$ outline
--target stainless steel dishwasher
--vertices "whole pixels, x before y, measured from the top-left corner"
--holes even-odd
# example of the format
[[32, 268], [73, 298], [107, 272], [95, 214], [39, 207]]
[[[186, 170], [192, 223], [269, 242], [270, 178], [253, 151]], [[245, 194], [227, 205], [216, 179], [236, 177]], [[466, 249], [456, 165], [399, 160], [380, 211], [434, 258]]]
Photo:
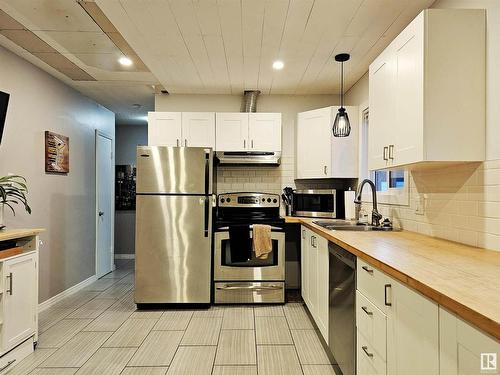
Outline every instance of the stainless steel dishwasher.
[[344, 249], [330, 242], [329, 245], [329, 347], [333, 356], [341, 370], [343, 375], [355, 375], [355, 293], [356, 285], [355, 281], [356, 267], [356, 257]]

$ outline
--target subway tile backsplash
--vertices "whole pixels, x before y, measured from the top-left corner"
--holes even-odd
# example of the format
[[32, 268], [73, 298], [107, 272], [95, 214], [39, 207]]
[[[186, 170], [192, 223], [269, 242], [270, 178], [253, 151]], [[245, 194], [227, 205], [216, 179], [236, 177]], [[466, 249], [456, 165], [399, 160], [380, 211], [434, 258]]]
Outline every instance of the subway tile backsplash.
[[[500, 251], [500, 159], [482, 163], [466, 164], [443, 168], [415, 171], [410, 174], [410, 206], [381, 205], [380, 210], [383, 215], [391, 218], [396, 225], [408, 230], [484, 248]], [[424, 215], [415, 212], [420, 198], [424, 198]], [[367, 204], [369, 210], [372, 204]]]

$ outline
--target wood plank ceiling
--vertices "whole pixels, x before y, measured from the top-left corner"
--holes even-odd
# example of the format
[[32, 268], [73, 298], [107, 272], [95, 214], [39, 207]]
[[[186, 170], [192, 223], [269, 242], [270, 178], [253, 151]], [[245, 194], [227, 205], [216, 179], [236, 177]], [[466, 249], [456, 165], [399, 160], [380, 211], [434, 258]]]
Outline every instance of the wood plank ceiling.
[[[370, 63], [382, 50], [421, 10], [430, 6], [434, 0], [95, 0], [96, 7], [88, 3], [90, 8], [101, 12], [111, 23], [100, 28], [75, 0], [0, 0], [0, 9], [18, 22], [96, 81], [75, 81], [62, 74], [4, 35], [0, 35], [0, 43], [116, 112], [123, 121], [134, 118], [141, 122], [145, 112], [153, 107], [153, 85], [162, 84], [170, 93], [225, 94], [241, 95], [244, 89], [259, 89], [264, 94], [326, 94], [337, 93], [339, 89], [339, 64], [332, 59], [336, 53], [349, 52], [352, 59], [345, 65], [347, 90], [367, 71]], [[124, 53], [111, 38], [109, 27], [114, 28], [144, 63], [128, 68], [119, 65], [116, 60]], [[272, 62], [281, 59], [286, 66], [280, 71], [272, 70]], [[141, 104], [141, 109], [132, 108], [132, 104]]]

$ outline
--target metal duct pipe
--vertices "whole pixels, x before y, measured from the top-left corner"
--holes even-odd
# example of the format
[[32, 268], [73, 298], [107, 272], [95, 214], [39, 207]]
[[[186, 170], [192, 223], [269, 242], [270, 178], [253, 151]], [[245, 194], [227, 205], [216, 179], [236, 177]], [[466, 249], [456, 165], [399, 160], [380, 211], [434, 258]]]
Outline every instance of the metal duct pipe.
[[243, 101], [242, 105], [241, 112], [256, 112], [257, 106], [257, 100], [258, 96], [261, 92], [258, 90], [245, 90], [244, 93]]

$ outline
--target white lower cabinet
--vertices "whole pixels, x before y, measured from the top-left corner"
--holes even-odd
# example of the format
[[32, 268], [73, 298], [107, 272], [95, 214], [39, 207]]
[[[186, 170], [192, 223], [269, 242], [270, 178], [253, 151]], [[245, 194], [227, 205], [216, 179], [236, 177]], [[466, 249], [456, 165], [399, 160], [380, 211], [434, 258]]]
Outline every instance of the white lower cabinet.
[[328, 241], [310, 230], [302, 226], [301, 231], [302, 238], [301, 245], [301, 289], [302, 297], [320, 332], [326, 343], [328, 343], [328, 324], [329, 302], [329, 258]]
[[488, 373], [495, 374], [500, 369], [499, 365], [500, 345], [499, 341], [481, 332], [443, 308], [439, 307], [439, 327], [440, 363], [440, 375], [478, 375]]
[[6, 352], [34, 334], [36, 330], [37, 296], [36, 252], [6, 260], [3, 264], [4, 289], [3, 314], [3, 322], [1, 331], [2, 339], [2, 352]]
[[434, 302], [394, 280], [391, 279], [388, 298], [390, 304], [387, 308], [387, 354], [388, 358], [387, 374], [392, 375], [402, 374], [409, 375], [439, 375], [439, 326], [438, 305]]
[[432, 301], [398, 282], [377, 269], [358, 259], [357, 264], [357, 330], [358, 334], [357, 351], [357, 375], [365, 375], [364, 370], [370, 363], [372, 370], [365, 373], [396, 375], [439, 375], [439, 324], [438, 305]]

